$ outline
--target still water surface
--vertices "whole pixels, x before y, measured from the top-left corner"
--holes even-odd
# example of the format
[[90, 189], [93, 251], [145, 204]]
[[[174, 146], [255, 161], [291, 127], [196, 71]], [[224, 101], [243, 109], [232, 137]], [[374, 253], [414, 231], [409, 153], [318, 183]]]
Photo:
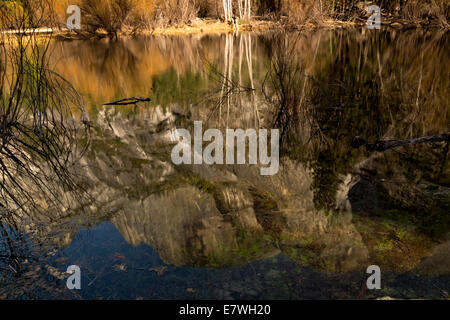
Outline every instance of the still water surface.
[[[54, 68], [70, 82], [83, 97], [91, 127], [90, 147], [76, 168], [76, 176], [85, 191], [61, 191], [62, 204], [43, 204], [44, 211], [31, 212], [2, 227], [9, 240], [0, 240], [0, 298], [126, 299], [333, 299], [390, 297], [401, 298], [450, 298], [450, 250], [449, 233], [450, 175], [447, 143], [411, 146], [375, 153], [351, 147], [356, 135], [372, 143], [379, 139], [405, 139], [448, 132], [449, 126], [449, 33], [418, 31], [394, 31], [340, 30], [288, 34], [149, 37], [117, 40], [73, 41], [54, 41], [51, 52]], [[275, 176], [261, 177], [258, 167], [246, 165], [206, 166], [174, 166], [170, 160], [171, 134], [176, 127], [192, 129], [193, 121], [199, 120], [208, 128], [281, 128], [280, 172]], [[82, 272], [82, 291], [65, 290], [64, 272], [69, 265], [80, 265]], [[366, 288], [366, 268], [374, 264], [382, 268], [382, 290], [371, 291]], [[130, 106], [102, 106], [108, 102], [129, 97], [150, 97], [152, 101]]]

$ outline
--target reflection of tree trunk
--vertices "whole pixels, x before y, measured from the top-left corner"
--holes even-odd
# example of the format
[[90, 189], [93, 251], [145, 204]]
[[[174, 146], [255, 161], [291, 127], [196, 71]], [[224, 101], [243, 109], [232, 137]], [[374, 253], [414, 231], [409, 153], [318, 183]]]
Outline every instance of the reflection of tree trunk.
[[[243, 51], [243, 36], [240, 37], [239, 46], [239, 69], [238, 67], [239, 76], [238, 74], [239, 80], [239, 87], [242, 87], [242, 69]], [[240, 102], [240, 108], [242, 108], [242, 97], [240, 94], [239, 104]]]
[[228, 41], [228, 35], [226, 35], [225, 38], [224, 58], [224, 63], [223, 80], [220, 97], [219, 98], [219, 119], [221, 119], [222, 113], [222, 104], [224, 95], [224, 91], [226, 84], [227, 78], [227, 74], [228, 54], [227, 56], [228, 50], [228, 46], [229, 48]]
[[[219, 106], [220, 120], [222, 115], [222, 106], [225, 102], [226, 98], [227, 112], [227, 123], [228, 125], [230, 110], [233, 99], [233, 94], [237, 92], [237, 102], [241, 110], [244, 107], [242, 101], [244, 92], [251, 91], [250, 102], [255, 115], [255, 125], [258, 126], [259, 116], [259, 112], [256, 106], [255, 83], [254, 85], [252, 58], [252, 39], [250, 34], [240, 35], [238, 50], [239, 51], [238, 60], [238, 78], [236, 82], [233, 81], [234, 53], [234, 35], [230, 33], [225, 36], [224, 60], [224, 64], [222, 76], [223, 77], [220, 95]], [[244, 56], [247, 64], [250, 87], [244, 84], [242, 67], [244, 62]]]
[[250, 34], [246, 35], [245, 36], [245, 43], [246, 55], [248, 70], [251, 88], [252, 89], [251, 94], [251, 103], [254, 109], [255, 115], [255, 126], [257, 126], [260, 120], [259, 113], [257, 106], [255, 104], [255, 89], [253, 77], [252, 56], [252, 39], [250, 35]]
[[[227, 78], [229, 82], [232, 81], [232, 77], [233, 59], [233, 50], [234, 36], [230, 34], [228, 35], [230, 38], [230, 45], [228, 55], [228, 71]], [[228, 94], [227, 97], [227, 128], [228, 126], [229, 115], [230, 103], [230, 98], [231, 94]]]
[[229, 111], [231, 103], [231, 96], [233, 92], [232, 88], [230, 89], [230, 85], [232, 86], [232, 79], [233, 57], [233, 53], [234, 49], [233, 48], [234, 36], [231, 34], [227, 34], [225, 39], [224, 60], [224, 64], [223, 79], [220, 97], [219, 106], [220, 106], [219, 110], [219, 114], [220, 120], [222, 115], [222, 106], [225, 95], [227, 100], [227, 125], [229, 118]]

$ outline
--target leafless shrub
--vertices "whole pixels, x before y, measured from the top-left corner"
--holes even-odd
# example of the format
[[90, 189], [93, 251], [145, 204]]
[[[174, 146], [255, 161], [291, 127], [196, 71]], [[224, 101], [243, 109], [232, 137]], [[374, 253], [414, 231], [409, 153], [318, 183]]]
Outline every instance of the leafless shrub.
[[[33, 1], [29, 0], [23, 0], [21, 1], [0, 1], [0, 9], [1, 11], [0, 22], [2, 29], [9, 29], [22, 30], [26, 28], [34, 28], [52, 25], [52, 15], [50, 14], [52, 11], [52, 4], [51, 0], [37, 0]], [[25, 19], [21, 18], [25, 17]]]
[[306, 76], [299, 60], [293, 59], [292, 53], [298, 40], [292, 40], [288, 33], [273, 39], [273, 44], [270, 55], [272, 58], [270, 64], [270, 68], [263, 83], [262, 90], [266, 100], [272, 108], [273, 112], [272, 119], [272, 127], [280, 129], [281, 144], [294, 136], [298, 136], [298, 130], [302, 129], [305, 120], [309, 118], [307, 116], [308, 110], [306, 100], [308, 88], [307, 84], [309, 79]]
[[122, 29], [124, 23], [132, 9], [132, 0], [117, 0], [113, 1], [107, 0], [81, 0], [81, 8], [83, 16], [83, 24], [89, 33], [94, 33], [99, 30], [104, 30], [111, 36], [117, 37], [118, 32]]
[[[0, 41], [0, 200], [9, 211], [14, 210], [26, 211], [40, 202], [44, 207], [60, 201], [59, 192], [52, 187], [55, 183], [65, 191], [76, 187], [70, 169], [76, 162], [88, 144], [89, 130], [85, 117], [82, 99], [70, 84], [50, 68], [48, 58], [50, 38], [38, 38], [35, 33], [18, 32], [10, 34], [2, 34], [3, 41]], [[10, 19], [17, 26], [23, 28], [31, 17], [24, 11]], [[78, 149], [78, 138], [85, 139], [84, 147]]]
[[155, 10], [155, 21], [159, 26], [176, 25], [184, 24], [188, 23], [197, 16], [198, 12], [198, 8], [195, 1], [189, 0], [162, 0], [157, 3]]
[[312, 22], [317, 22], [324, 17], [324, 12], [322, 9], [322, 2], [309, 0], [307, 1], [286, 1], [284, 4], [284, 10], [288, 18], [288, 23], [295, 24], [302, 24]]
[[448, 20], [448, 16], [450, 12], [450, 3], [447, 1], [436, 0], [428, 1], [421, 1], [414, 0], [404, 3], [406, 4], [402, 7], [401, 14], [404, 19], [418, 23], [420, 23], [426, 20], [431, 20], [429, 21], [440, 26], [448, 28], [449, 26]]

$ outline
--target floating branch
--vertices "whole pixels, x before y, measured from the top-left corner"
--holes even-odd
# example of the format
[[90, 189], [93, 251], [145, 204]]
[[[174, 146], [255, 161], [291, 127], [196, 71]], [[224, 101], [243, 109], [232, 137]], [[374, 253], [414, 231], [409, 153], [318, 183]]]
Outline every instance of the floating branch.
[[131, 105], [136, 104], [140, 102], [148, 102], [152, 100], [149, 98], [145, 98], [137, 97], [139, 98], [133, 97], [130, 98], [127, 98], [104, 104], [103, 104], [104, 106], [121, 105]]
[[363, 145], [368, 151], [384, 151], [390, 149], [412, 144], [417, 144], [450, 141], [450, 132], [448, 133], [441, 134], [439, 135], [431, 136], [416, 138], [404, 140], [392, 140], [378, 141], [373, 144], [370, 144], [359, 136], [356, 136], [353, 140], [351, 144], [353, 148], [358, 148]]

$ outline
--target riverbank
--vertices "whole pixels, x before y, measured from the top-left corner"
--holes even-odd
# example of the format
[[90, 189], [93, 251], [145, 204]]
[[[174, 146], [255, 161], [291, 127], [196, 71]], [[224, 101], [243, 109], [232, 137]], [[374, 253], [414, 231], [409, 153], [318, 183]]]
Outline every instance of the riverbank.
[[[209, 19], [195, 19], [190, 23], [185, 25], [161, 27], [150, 29], [144, 29], [137, 31], [125, 28], [117, 36], [146, 35], [178, 35], [201, 34], [220, 34], [232, 32], [264, 32], [274, 30], [282, 30], [286, 28], [284, 25], [278, 22], [267, 20], [255, 20], [237, 25], [233, 25], [219, 20]], [[54, 28], [44, 27], [42, 28], [19, 30], [7, 30], [0, 33], [7, 36], [9, 35], [24, 34], [29, 35], [33, 34], [42, 37], [52, 36], [61, 40], [69, 40], [93, 38], [101, 38], [110, 36], [105, 30], [99, 30], [94, 33], [89, 33], [82, 30], [77, 31], [73, 31], [66, 28]]]
[[211, 19], [194, 19], [190, 24], [179, 26], [160, 27], [150, 30], [145, 30], [140, 33], [144, 34], [161, 35], [174, 35], [197, 34], [208, 34], [233, 32], [241, 32], [258, 31], [260, 32], [283, 28], [282, 24], [278, 22], [267, 20], [252, 20], [248, 22], [233, 25], [219, 20]]
[[[279, 21], [259, 19], [258, 18], [234, 24], [225, 22], [217, 19], [201, 19], [197, 18], [186, 24], [152, 28], [137, 30], [133, 30], [129, 28], [123, 28], [116, 36], [130, 36], [139, 34], [144, 35], [182, 35], [205, 34], [220, 34], [232, 32], [262, 32], [288, 30], [335, 29], [353, 27], [366, 27], [366, 20], [359, 18], [352, 21], [343, 21], [331, 19], [325, 19], [321, 21], [298, 24]], [[78, 31], [73, 31], [66, 28], [57, 28], [41, 27], [43, 28], [29, 29], [23, 31], [15, 30], [7, 30], [0, 33], [7, 35], [23, 33], [28, 34], [33, 34], [45, 37], [50, 35], [61, 40], [69, 40], [95, 38], [101, 38], [111, 36], [105, 30], [98, 30], [94, 33], [84, 32], [83, 29]], [[430, 28], [442, 30], [449, 30], [448, 26], [439, 26], [425, 23], [424, 21], [411, 21], [390, 17], [383, 17], [381, 24], [381, 29], [386, 27], [403, 29], [420, 28]]]

